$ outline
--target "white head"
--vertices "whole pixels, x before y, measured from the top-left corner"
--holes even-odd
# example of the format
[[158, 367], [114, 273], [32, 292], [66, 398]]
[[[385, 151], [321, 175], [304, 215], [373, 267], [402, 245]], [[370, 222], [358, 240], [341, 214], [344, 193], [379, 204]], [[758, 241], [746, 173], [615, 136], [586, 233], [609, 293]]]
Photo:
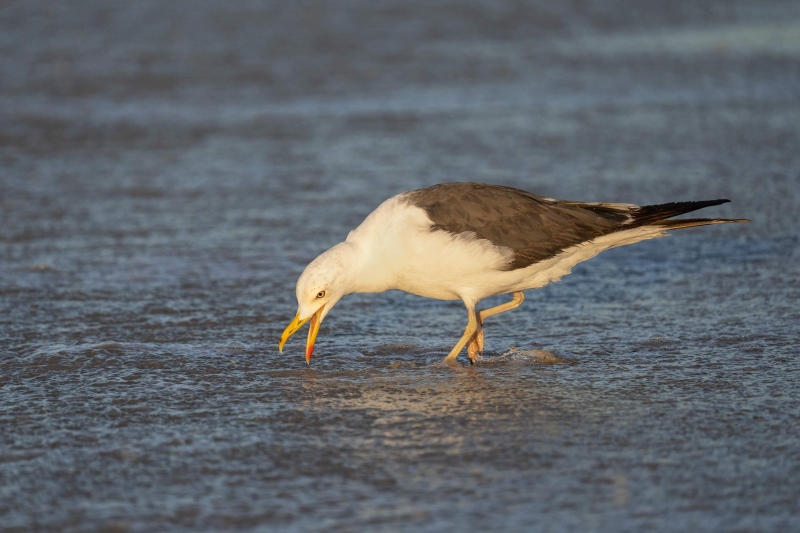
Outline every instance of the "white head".
[[354, 244], [343, 242], [326, 251], [309, 264], [298, 279], [296, 286], [296, 295], [298, 303], [297, 314], [283, 332], [279, 346], [281, 351], [286, 341], [307, 322], [311, 320], [306, 346], [305, 358], [309, 364], [313, 352], [315, 339], [321, 322], [328, 313], [341, 298], [355, 290], [357, 275], [354, 270], [357, 264], [354, 260], [354, 256], [357, 252]]

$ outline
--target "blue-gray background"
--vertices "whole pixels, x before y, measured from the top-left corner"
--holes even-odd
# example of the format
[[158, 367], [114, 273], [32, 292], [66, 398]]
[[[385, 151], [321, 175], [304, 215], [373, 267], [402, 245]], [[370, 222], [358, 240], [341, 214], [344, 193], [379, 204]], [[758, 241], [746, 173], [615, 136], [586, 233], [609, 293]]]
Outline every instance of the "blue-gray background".
[[[396, 531], [500, 530], [583, 531], [783, 531], [800, 528], [800, 471], [798, 214], [800, 199], [800, 3], [785, 1], [539, 1], [46, 2], [26, 0], [0, 4], [0, 531], [120, 531], [256, 530]], [[303, 332], [279, 355], [277, 339], [295, 311], [294, 282], [308, 260], [340, 240], [382, 200], [404, 190], [455, 179], [507, 184], [556, 198], [647, 203], [724, 197], [735, 201], [703, 214], [752, 218], [752, 224], [702, 228], [604, 253], [552, 287], [530, 292], [523, 308], [487, 322], [487, 353], [479, 366], [454, 371], [431, 367], [458, 340], [466, 317], [461, 305], [393, 293], [346, 297], [323, 324], [311, 368], [302, 359]]]

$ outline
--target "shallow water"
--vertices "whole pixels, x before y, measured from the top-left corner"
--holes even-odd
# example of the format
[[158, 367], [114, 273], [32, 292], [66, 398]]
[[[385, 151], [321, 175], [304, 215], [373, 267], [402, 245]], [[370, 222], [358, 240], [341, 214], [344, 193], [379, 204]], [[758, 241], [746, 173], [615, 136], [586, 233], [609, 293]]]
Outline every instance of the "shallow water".
[[[785, 2], [553, 3], [277, 2], [138, 2], [129, 6], [90, 1], [64, 4], [7, 1], [0, 9], [0, 464], [0, 530], [116, 531], [261, 530], [391, 531], [512, 530], [581, 531], [787, 531], [800, 527], [800, 407], [797, 394], [800, 277], [796, 214], [800, 206], [800, 9]], [[309, 260], [341, 239], [384, 199], [405, 190], [451, 179], [502, 183], [558, 198], [646, 203], [728, 197], [733, 203], [706, 210], [708, 216], [752, 218], [753, 223], [695, 229], [602, 254], [552, 286], [528, 293], [524, 307], [486, 322], [487, 350], [478, 365], [451, 370], [434, 366], [459, 338], [466, 317], [462, 305], [394, 293], [347, 296], [322, 325], [311, 367], [302, 359], [304, 331], [277, 353], [279, 334], [295, 313], [294, 282]]]

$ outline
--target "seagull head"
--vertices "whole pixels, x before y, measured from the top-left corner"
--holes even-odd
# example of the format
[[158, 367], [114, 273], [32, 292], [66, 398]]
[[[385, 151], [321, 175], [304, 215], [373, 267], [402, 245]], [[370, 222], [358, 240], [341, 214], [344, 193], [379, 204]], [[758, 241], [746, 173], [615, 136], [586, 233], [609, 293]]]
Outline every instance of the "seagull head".
[[337, 245], [319, 256], [309, 264], [299, 278], [296, 285], [296, 295], [298, 303], [298, 309], [294, 318], [283, 332], [279, 345], [281, 353], [287, 340], [310, 320], [305, 353], [306, 362], [310, 364], [314, 348], [314, 343], [322, 320], [338, 301], [345, 295], [353, 292], [353, 283], [352, 256], [354, 252], [352, 244], [345, 242]]

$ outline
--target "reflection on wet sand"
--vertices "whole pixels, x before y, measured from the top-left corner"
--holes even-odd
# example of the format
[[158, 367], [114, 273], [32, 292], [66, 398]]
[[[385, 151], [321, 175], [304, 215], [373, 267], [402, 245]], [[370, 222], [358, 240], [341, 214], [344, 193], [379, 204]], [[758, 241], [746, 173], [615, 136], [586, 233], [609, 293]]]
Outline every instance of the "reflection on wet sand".
[[[0, 316], [0, 529], [11, 531], [691, 531], [795, 531], [799, 522], [800, 452], [794, 430], [798, 419], [798, 323], [797, 223], [800, 134], [797, 2], [728, 0], [633, 3], [583, 2], [293, 2], [37, 2], [9, 0], [0, 9]], [[400, 294], [350, 295], [322, 325], [312, 368], [303, 359], [302, 339], [277, 350], [282, 330], [296, 311], [294, 282], [308, 261], [343, 238], [382, 200], [405, 190], [453, 180], [499, 183], [558, 198], [655, 203], [672, 199], [731, 198], [716, 214], [752, 218], [750, 227], [691, 233], [608, 253], [582, 265], [560, 283], [527, 294], [523, 308], [492, 325], [483, 356], [474, 367], [438, 368], [463, 329], [463, 306]]]

